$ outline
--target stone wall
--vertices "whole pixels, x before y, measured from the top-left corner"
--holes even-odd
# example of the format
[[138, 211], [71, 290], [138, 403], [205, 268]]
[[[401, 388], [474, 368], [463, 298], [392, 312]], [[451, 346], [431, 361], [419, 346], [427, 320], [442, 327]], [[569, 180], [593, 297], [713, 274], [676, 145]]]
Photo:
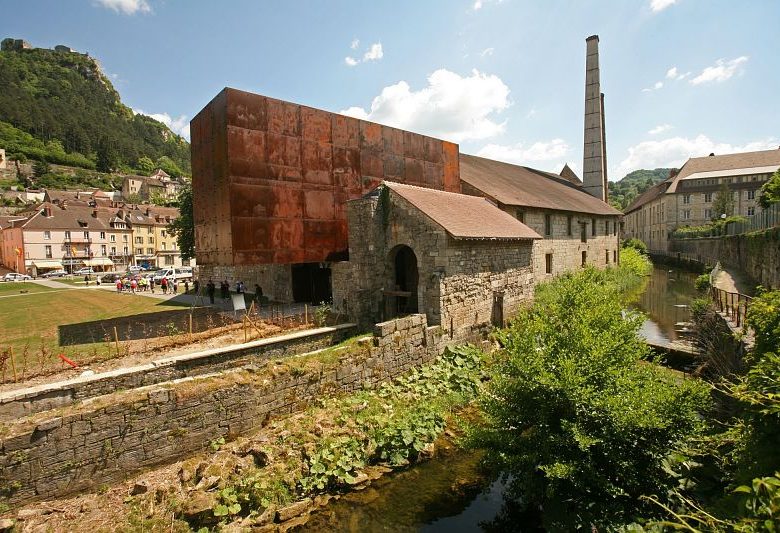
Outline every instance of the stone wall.
[[443, 352], [447, 341], [437, 327], [429, 327], [423, 314], [376, 324], [373, 339], [335, 363], [321, 363], [313, 356], [308, 359], [292, 359], [287, 363], [271, 363], [206, 378], [193, 378], [115, 394], [64, 408], [23, 418], [0, 426], [0, 502], [12, 507], [35, 500], [55, 498], [121, 480], [142, 469], [175, 461], [201, 450], [220, 437], [230, 438], [259, 429], [271, 417], [285, 416], [305, 409], [309, 403], [330, 395], [355, 391], [401, 375], [414, 367], [431, 361]]
[[254, 293], [255, 284], [259, 284], [265, 296], [274, 301], [288, 303], [293, 301], [291, 268], [290, 264], [224, 265], [207, 264], [199, 266], [199, 273], [198, 277], [205, 296], [205, 287], [209, 279], [212, 279], [217, 287], [217, 298], [219, 293], [219, 282], [227, 280], [233, 289], [237, 281], [243, 281], [248, 292]]
[[0, 394], [0, 421], [8, 421], [34, 413], [111, 393], [117, 390], [137, 388], [182, 378], [207, 374], [252, 363], [257, 363], [276, 358], [289, 356], [329, 347], [355, 334], [355, 324], [343, 324], [336, 326], [306, 330], [231, 346], [157, 359], [147, 364], [124, 368], [87, 376], [10, 391]]
[[670, 251], [701, 256], [704, 261], [714, 264], [719, 261], [726, 266], [738, 269], [749, 276], [758, 284], [768, 287], [776, 288], [780, 287], [780, 228], [775, 228], [760, 232], [730, 236], [690, 239], [670, 239]]

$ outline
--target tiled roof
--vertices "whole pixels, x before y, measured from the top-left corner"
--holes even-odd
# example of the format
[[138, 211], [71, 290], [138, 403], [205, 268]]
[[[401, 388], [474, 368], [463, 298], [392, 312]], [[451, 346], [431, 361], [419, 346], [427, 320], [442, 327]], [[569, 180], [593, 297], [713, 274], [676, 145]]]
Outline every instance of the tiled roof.
[[570, 167], [566, 163], [559, 174], [559, 175], [565, 179], [576, 185], [582, 185], [582, 181]]
[[671, 180], [666, 180], [651, 187], [636, 198], [623, 212], [627, 214], [636, 210], [648, 203], [663, 195], [671, 183]]
[[542, 238], [535, 231], [500, 209], [484, 198], [384, 181], [384, 185], [417, 208], [456, 239], [502, 239], [513, 240]]
[[683, 166], [667, 192], [671, 193], [675, 192], [679, 181], [693, 174], [708, 172], [745, 169], [780, 165], [780, 149], [758, 151], [690, 158]]
[[460, 174], [461, 180], [487, 196], [505, 205], [550, 209], [602, 215], [621, 215], [619, 211], [587, 193], [579, 187], [566, 179], [554, 174], [530, 168], [496, 161], [470, 155], [460, 154]]

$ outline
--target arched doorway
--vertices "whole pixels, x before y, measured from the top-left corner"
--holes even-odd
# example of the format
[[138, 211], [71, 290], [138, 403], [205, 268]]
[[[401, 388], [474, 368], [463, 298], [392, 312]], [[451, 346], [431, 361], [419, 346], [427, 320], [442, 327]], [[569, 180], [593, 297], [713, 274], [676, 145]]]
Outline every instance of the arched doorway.
[[392, 278], [392, 285], [391, 290], [387, 291], [390, 317], [409, 314], [418, 313], [418, 284], [419, 280], [417, 260], [415, 253], [409, 246], [399, 245], [391, 250], [389, 258], [391, 264]]

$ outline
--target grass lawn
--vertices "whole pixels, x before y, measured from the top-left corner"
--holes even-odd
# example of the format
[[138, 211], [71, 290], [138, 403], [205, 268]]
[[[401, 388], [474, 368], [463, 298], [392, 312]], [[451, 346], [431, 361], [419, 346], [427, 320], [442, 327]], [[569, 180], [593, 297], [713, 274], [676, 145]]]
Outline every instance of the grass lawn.
[[[48, 292], [56, 289], [44, 286], [31, 282], [2, 282], [0, 285], [0, 296], [4, 296], [20, 294], [24, 291], [31, 293]], [[1, 321], [0, 325], [2, 325]]]
[[59, 290], [49, 293], [50, 289], [32, 284], [26, 284], [42, 289], [39, 293], [10, 298], [0, 298], [0, 352], [12, 346], [18, 368], [24, 347], [29, 345], [30, 360], [37, 361], [42, 341], [52, 355], [48, 358], [55, 362], [56, 354], [61, 353], [78, 361], [80, 353], [90, 353], [93, 349], [93, 345], [82, 345], [58, 347], [58, 325], [86, 322], [144, 313], [182, 309], [180, 305], [166, 303], [157, 299], [136, 295], [119, 294], [103, 290]]

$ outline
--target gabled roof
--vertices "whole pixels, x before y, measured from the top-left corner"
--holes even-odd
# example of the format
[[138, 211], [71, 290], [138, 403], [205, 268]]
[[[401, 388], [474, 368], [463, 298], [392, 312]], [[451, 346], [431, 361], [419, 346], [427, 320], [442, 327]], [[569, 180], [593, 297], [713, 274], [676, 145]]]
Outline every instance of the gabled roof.
[[672, 179], [668, 179], [653, 186], [637, 197], [629, 206], [624, 209], [624, 213], [628, 214], [640, 208], [650, 202], [664, 195], [672, 182], [673, 178]]
[[456, 239], [492, 239], [511, 240], [538, 239], [542, 238], [536, 232], [484, 198], [385, 181], [384, 185], [421, 211]]
[[[734, 171], [734, 175], [749, 173], [747, 169], [755, 169], [766, 167], [780, 167], [780, 148], [778, 149], [699, 157], [691, 158], [685, 163], [667, 191], [669, 193], [675, 193], [679, 182], [695, 174], [722, 171]], [[724, 173], [720, 175], [727, 175], [730, 173]]]
[[565, 164], [559, 174], [560, 176], [574, 184], [581, 186], [583, 181], [579, 178], [576, 174], [569, 166], [568, 164]]
[[487, 196], [505, 205], [549, 209], [603, 215], [620, 215], [621, 212], [587, 193], [583, 189], [564, 178], [554, 174], [526, 167], [501, 162], [470, 155], [460, 154], [460, 179]]

